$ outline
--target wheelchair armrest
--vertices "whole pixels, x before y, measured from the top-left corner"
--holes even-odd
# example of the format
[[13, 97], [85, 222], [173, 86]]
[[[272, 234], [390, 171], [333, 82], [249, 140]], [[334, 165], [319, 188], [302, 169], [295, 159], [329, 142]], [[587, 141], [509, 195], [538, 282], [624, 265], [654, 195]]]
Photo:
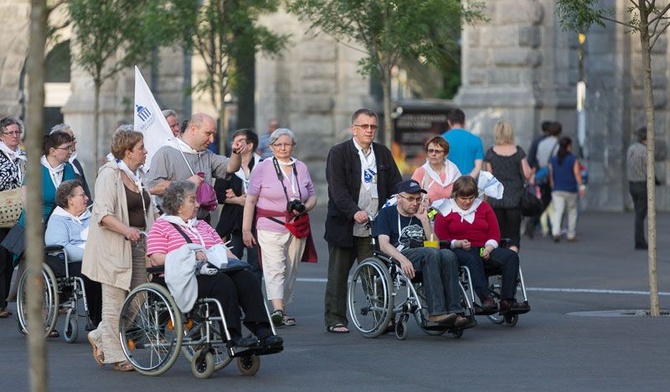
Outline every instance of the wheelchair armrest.
[[44, 248], [44, 252], [47, 253], [52, 253], [61, 251], [65, 248], [63, 246], [59, 245], [53, 245], [49, 246], [45, 246]]
[[444, 240], [440, 240], [439, 243], [439, 249], [451, 249], [451, 241]]
[[146, 271], [147, 271], [148, 274], [156, 274], [163, 273], [164, 271], [164, 265], [159, 265], [161, 266], [155, 266], [147, 267]]

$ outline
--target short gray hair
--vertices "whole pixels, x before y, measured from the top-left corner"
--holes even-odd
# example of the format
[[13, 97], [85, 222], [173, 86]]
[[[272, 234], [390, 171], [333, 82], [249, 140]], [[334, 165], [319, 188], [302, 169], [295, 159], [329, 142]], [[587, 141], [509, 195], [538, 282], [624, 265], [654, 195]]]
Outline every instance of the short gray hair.
[[293, 145], [297, 144], [295, 135], [293, 131], [287, 128], [278, 128], [271, 134], [269, 140], [269, 144], [272, 145], [282, 136], [289, 136], [291, 140]]
[[167, 119], [168, 117], [173, 116], [178, 117], [177, 112], [171, 109], [164, 109], [166, 110], [162, 110], [162, 112], [163, 116]]
[[60, 123], [60, 124], [55, 125], [51, 128], [50, 133], [51, 134], [55, 133], [56, 132], [67, 132], [69, 129], [71, 132], [72, 128], [69, 125], [64, 123]]
[[184, 204], [186, 195], [188, 193], [196, 193], [197, 186], [193, 182], [186, 180], [178, 180], [171, 183], [166, 190], [163, 196], [161, 209], [168, 215], [176, 215], [180, 207]]

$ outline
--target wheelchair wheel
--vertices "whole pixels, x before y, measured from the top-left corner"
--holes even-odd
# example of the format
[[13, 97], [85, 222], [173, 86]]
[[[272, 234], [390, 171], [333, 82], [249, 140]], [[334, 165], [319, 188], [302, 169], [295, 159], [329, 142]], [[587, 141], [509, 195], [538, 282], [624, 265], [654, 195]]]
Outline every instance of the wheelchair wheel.
[[[58, 289], [58, 282], [52, 270], [46, 264], [42, 264], [40, 276], [43, 284], [43, 302], [40, 322], [45, 336], [47, 336], [54, 330], [58, 315], [59, 304]], [[28, 325], [29, 318], [28, 315], [28, 304], [27, 293], [33, 287], [28, 280], [27, 270], [20, 278], [17, 288], [17, 315], [20, 331], [28, 333]]]
[[407, 315], [405, 315], [400, 317], [400, 319], [396, 322], [395, 327], [395, 334], [397, 339], [402, 340], [406, 340], [408, 336], [408, 334]]
[[419, 301], [421, 306], [413, 313], [415, 320], [417, 323], [425, 333], [431, 336], [440, 336], [446, 333], [449, 328], [439, 326], [426, 328], [426, 324], [429, 316], [428, 311], [426, 307], [426, 301], [425, 290], [422, 284], [415, 289]]
[[127, 359], [138, 372], [146, 375], [157, 376], [168, 370], [175, 362], [179, 354], [183, 337], [183, 330], [180, 311], [166, 288], [153, 283], [145, 283], [133, 289], [124, 302], [119, 320], [119, 331], [122, 348]]
[[69, 309], [65, 319], [65, 324], [63, 330], [63, 334], [64, 340], [68, 343], [74, 343], [77, 339], [79, 331], [78, 326], [77, 314], [70, 309]]
[[513, 313], [515, 314], [505, 314], [503, 318], [505, 323], [509, 326], [512, 327], [514, 327], [517, 323], [519, 319], [519, 314], [517, 313]]
[[195, 351], [190, 361], [191, 365], [191, 370], [195, 377], [202, 379], [210, 378], [215, 371], [214, 360], [214, 356], [210, 351], [203, 352], [204, 348], [199, 350]]
[[259, 356], [253, 354], [248, 356], [242, 356], [238, 357], [237, 362], [238, 368], [243, 376], [252, 376], [256, 374], [260, 368], [261, 360]]
[[[221, 332], [220, 326], [216, 323], [210, 324], [210, 337], [211, 345], [214, 367], [214, 371], [218, 371], [226, 367], [232, 360], [228, 353], [225, 341], [225, 334]], [[202, 345], [192, 344], [185, 344], [187, 341], [205, 341], [206, 329], [204, 324], [189, 319], [184, 325], [184, 338], [181, 350], [186, 359], [190, 362], [195, 354]]]
[[384, 263], [376, 258], [369, 258], [362, 261], [355, 269], [349, 284], [348, 297], [348, 304], [349, 314], [355, 326], [365, 337], [372, 338], [377, 337], [384, 333], [393, 315], [393, 298], [391, 294], [391, 279], [388, 269]]

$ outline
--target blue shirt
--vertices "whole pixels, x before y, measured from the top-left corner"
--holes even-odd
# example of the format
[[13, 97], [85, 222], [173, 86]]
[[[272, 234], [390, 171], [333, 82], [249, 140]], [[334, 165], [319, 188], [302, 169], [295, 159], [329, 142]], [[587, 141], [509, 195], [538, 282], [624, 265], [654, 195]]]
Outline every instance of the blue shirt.
[[558, 162], [558, 156], [551, 158], [550, 163], [552, 169], [554, 185], [553, 191], [562, 191], [574, 193], [578, 192], [578, 186], [576, 178], [574, 174], [574, 166], [576, 159], [572, 153], [568, 153], [563, 159], [561, 163]]
[[455, 164], [463, 175], [469, 174], [473, 169], [476, 160], [484, 160], [484, 155], [483, 144], [479, 137], [464, 129], [458, 128], [454, 128], [442, 134], [449, 144], [449, 150], [448, 159]]

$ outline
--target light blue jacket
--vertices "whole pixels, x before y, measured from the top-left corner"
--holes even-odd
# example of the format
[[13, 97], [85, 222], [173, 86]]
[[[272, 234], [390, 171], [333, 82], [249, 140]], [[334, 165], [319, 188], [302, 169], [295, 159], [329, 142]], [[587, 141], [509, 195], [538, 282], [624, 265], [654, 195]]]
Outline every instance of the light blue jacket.
[[91, 215], [90, 211], [86, 210], [81, 216], [76, 217], [60, 207], [56, 207], [49, 220], [45, 234], [45, 246], [59, 245], [64, 247], [68, 258], [68, 262], [81, 262], [83, 258], [84, 248], [88, 234]]

